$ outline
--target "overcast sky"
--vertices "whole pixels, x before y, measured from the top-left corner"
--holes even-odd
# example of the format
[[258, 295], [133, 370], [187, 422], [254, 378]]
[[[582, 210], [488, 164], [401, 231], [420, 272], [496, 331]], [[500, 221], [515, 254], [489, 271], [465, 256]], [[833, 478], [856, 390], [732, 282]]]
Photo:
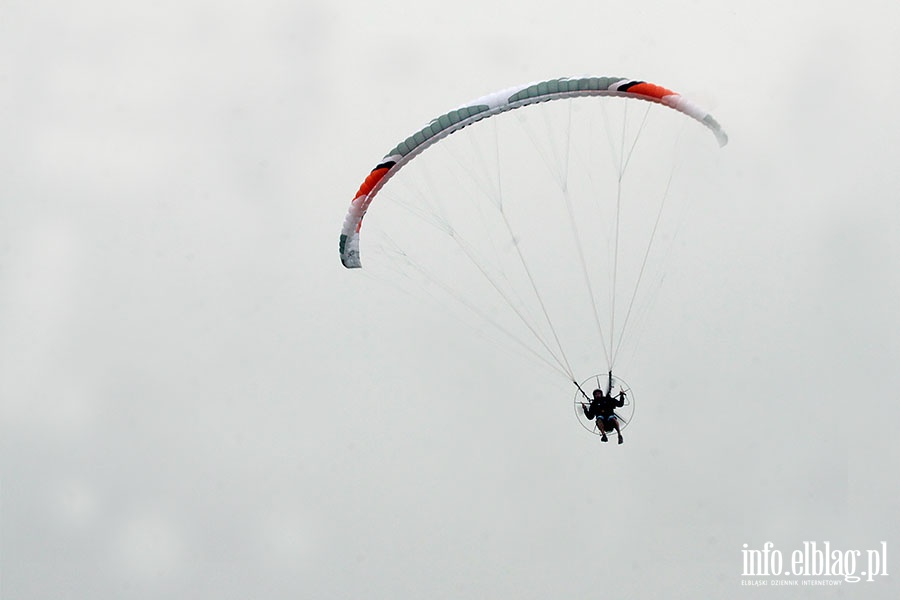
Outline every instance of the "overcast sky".
[[[12, 2], [0, 5], [0, 562], [0, 598], [649, 598], [726, 597], [897, 598], [900, 448], [896, 435], [900, 381], [900, 180], [897, 172], [900, 8], [896, 2], [493, 2], [134, 1]], [[387, 150], [433, 117], [480, 95], [524, 82], [583, 73], [643, 78], [680, 91], [712, 111], [731, 136], [715, 165], [715, 183], [697, 203], [652, 322], [665, 324], [651, 335], [627, 380], [640, 396], [639, 414], [624, 445], [602, 445], [573, 419], [570, 387], [447, 320], [440, 311], [339, 264], [336, 241], [347, 206], [362, 179]], [[787, 555], [809, 540], [845, 550], [888, 549], [888, 578], [801, 590], [742, 586], [741, 549], [772, 542]]]

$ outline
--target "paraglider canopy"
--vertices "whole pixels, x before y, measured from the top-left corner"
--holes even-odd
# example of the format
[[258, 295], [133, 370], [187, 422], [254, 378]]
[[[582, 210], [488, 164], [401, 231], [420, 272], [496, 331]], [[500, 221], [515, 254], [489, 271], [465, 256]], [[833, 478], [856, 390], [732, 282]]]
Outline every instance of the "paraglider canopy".
[[403, 165], [437, 141], [475, 122], [497, 114], [532, 104], [577, 96], [619, 96], [659, 103], [692, 117], [708, 128], [715, 136], [720, 146], [727, 144], [728, 137], [714, 117], [681, 95], [664, 87], [643, 81], [617, 77], [581, 77], [556, 79], [517, 86], [476, 99], [459, 108], [435, 118], [426, 126], [401, 142], [386, 154], [361, 184], [349, 209], [342, 228], [339, 244], [342, 263], [348, 268], [360, 268], [359, 234], [363, 217], [375, 196], [384, 185]]

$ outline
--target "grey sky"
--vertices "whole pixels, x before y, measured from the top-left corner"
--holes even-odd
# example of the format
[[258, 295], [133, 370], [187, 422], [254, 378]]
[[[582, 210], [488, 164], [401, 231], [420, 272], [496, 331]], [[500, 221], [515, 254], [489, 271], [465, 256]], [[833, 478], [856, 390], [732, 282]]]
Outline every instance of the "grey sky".
[[[363, 598], [731, 597], [896, 598], [897, 575], [829, 589], [742, 588], [741, 544], [759, 548], [768, 540], [787, 553], [812, 540], [864, 551], [887, 541], [889, 561], [897, 554], [900, 445], [896, 441], [900, 280], [897, 83], [900, 10], [895, 2], [762, 2], [522, 3], [190, 2], [5, 2], [0, 9], [0, 457], [0, 598]], [[678, 90], [713, 111], [732, 138], [717, 161], [715, 183], [693, 214], [653, 319], [666, 327], [651, 332], [628, 380], [640, 395], [639, 415], [625, 445], [602, 447], [571, 416], [571, 390], [395, 290], [339, 265], [336, 235], [359, 182], [390, 147], [440, 112], [510, 84], [583, 73], [643, 78]]]

